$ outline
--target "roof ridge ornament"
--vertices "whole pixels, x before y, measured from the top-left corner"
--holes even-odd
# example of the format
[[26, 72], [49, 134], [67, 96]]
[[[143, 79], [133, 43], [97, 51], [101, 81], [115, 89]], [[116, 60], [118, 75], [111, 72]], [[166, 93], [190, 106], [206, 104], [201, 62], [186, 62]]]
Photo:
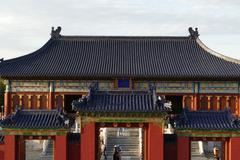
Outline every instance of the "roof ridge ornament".
[[198, 32], [198, 28], [196, 27], [194, 31], [192, 27], [189, 27], [188, 32], [189, 30], [190, 35], [188, 36], [192, 39], [197, 39], [198, 38], [200, 34]]
[[52, 27], [51, 34], [51, 38], [60, 38], [61, 36], [60, 31], [61, 33], [61, 27], [59, 26], [58, 25], [57, 29], [54, 30], [54, 27]]

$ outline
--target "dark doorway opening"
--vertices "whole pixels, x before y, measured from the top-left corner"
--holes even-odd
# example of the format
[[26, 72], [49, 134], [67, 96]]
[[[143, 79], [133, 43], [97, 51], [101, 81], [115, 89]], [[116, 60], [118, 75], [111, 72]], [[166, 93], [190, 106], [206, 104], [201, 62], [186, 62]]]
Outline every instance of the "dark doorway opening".
[[164, 159], [167, 160], [176, 160], [177, 158], [177, 135], [175, 134], [164, 134]]
[[65, 95], [64, 100], [64, 108], [65, 112], [70, 113], [74, 113], [76, 112], [72, 109], [72, 105], [71, 105], [73, 100], [77, 100], [83, 96], [81, 95]]
[[171, 101], [172, 103], [172, 112], [170, 113], [175, 114], [179, 114], [181, 113], [183, 108], [182, 103], [183, 96], [178, 96], [168, 95], [170, 96], [165, 96], [166, 100], [167, 101]]

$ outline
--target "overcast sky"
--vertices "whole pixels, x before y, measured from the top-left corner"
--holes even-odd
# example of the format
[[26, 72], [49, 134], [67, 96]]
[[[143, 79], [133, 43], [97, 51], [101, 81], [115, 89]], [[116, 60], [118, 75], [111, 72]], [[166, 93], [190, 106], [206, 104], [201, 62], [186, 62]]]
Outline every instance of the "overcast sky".
[[50, 31], [52, 26], [62, 26], [62, 35], [119, 35], [150, 36], [188, 36], [188, 26], [199, 27], [200, 38], [207, 46], [216, 51], [228, 56], [235, 58], [240, 59], [240, 0], [1, 0], [0, 5], [0, 58], [8, 59], [24, 55], [32, 52], [40, 48], [50, 37]]

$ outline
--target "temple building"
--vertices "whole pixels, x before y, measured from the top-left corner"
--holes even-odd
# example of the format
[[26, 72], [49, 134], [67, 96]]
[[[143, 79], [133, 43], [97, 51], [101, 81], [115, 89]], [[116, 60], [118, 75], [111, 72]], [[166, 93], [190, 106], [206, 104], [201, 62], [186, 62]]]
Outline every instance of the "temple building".
[[1, 128], [0, 159], [9, 160], [42, 159], [51, 160], [100, 160], [111, 159], [116, 154], [127, 160], [194, 160], [214, 158], [224, 160], [239, 160], [240, 136], [240, 61], [227, 57], [208, 48], [199, 38], [198, 30], [189, 28], [189, 35], [185, 36], [89, 36], [69, 36], [61, 35], [61, 26], [56, 29], [52, 28], [51, 37], [41, 48], [34, 52], [14, 59], [0, 61], [0, 76], [6, 85], [4, 100], [4, 117], [0, 123]]

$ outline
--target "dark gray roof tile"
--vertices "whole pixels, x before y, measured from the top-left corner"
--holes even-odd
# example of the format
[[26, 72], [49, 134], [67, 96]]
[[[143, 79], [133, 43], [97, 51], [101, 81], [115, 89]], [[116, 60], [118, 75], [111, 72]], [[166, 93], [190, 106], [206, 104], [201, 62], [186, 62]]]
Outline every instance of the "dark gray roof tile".
[[95, 90], [97, 91], [90, 91], [90, 93], [88, 97], [83, 97], [82, 99], [73, 101], [72, 104], [74, 110], [82, 112], [87, 112], [108, 113], [163, 113], [171, 110], [171, 109], [157, 103], [157, 99], [156, 96], [152, 90], [152, 92], [148, 91], [101, 91]]
[[17, 58], [11, 60], [7, 60], [0, 63], [0, 75], [5, 78], [14, 79], [72, 79], [91, 78], [95, 79], [124, 77], [141, 78], [175, 79], [179, 80], [184, 79], [205, 80], [209, 79], [218, 80], [226, 79], [231, 80], [240, 78], [240, 64], [235, 61], [209, 53], [203, 46], [199, 44], [200, 40], [187, 37], [131, 37], [77, 36], [62, 36], [59, 38], [52, 38], [40, 49], [30, 54]]
[[177, 120], [176, 123], [176, 128], [182, 130], [240, 130], [240, 122], [237, 118], [232, 115], [231, 114], [230, 110], [227, 109], [222, 111], [189, 111], [188, 109], [184, 109], [183, 112]]
[[11, 115], [2, 121], [0, 125], [3, 128], [12, 128], [31, 129], [55, 129], [68, 128], [72, 125], [73, 121], [73, 120], [69, 118], [60, 110], [54, 109], [56, 110], [17, 110], [16, 113]]

